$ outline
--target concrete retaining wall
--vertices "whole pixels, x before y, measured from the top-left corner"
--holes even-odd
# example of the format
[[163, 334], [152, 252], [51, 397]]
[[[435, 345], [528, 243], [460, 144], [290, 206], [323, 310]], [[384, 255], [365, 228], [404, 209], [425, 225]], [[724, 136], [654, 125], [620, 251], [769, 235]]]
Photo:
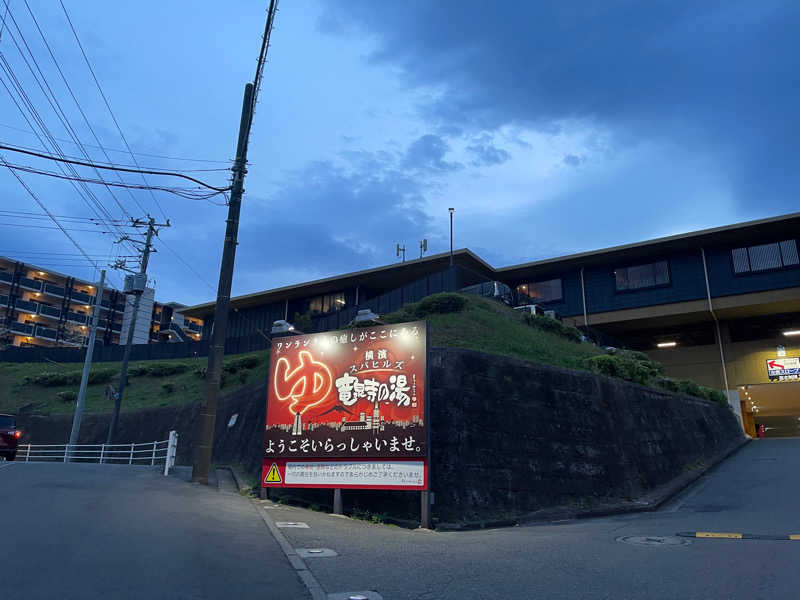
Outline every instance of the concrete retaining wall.
[[[735, 416], [727, 407], [602, 376], [467, 350], [437, 349], [431, 350], [430, 411], [432, 451], [432, 488], [436, 494], [435, 514], [451, 520], [495, 512], [526, 512], [546, 507], [584, 501], [635, 498], [741, 441], [743, 434]], [[249, 472], [258, 473], [265, 413], [266, 383], [250, 385], [222, 399], [217, 417], [214, 462], [242, 464]], [[180, 432], [178, 464], [190, 464], [198, 404], [123, 413], [117, 440], [137, 443], [166, 438], [170, 428]], [[34, 443], [65, 443], [71, 426], [71, 415], [19, 417], [20, 426]], [[81, 432], [81, 443], [105, 442], [109, 414], [86, 414]], [[227, 426], [233, 413], [239, 415], [231, 428]]]

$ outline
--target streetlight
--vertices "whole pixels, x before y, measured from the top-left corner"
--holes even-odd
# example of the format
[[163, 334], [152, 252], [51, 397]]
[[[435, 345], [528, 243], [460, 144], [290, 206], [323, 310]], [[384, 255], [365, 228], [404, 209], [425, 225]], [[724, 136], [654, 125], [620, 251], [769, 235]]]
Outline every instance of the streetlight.
[[450, 222], [450, 266], [453, 267], [453, 216], [455, 208], [449, 208]]

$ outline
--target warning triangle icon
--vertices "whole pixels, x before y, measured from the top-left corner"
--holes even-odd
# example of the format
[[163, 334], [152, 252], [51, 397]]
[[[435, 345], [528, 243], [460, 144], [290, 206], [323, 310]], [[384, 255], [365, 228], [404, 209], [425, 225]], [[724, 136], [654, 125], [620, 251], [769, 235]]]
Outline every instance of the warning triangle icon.
[[264, 483], [281, 483], [282, 481], [281, 475], [276, 463], [273, 463], [267, 475], [264, 480]]

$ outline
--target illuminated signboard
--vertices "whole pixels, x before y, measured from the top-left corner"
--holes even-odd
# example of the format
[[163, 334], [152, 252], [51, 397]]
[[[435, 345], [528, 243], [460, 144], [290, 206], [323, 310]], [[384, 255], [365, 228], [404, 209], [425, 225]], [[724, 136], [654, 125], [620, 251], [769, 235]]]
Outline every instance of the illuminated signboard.
[[427, 489], [427, 408], [426, 385], [427, 341], [426, 322], [420, 321], [314, 334], [275, 338], [272, 343], [268, 389], [266, 425], [263, 446], [263, 486], [292, 487], [334, 487], [376, 489]]
[[781, 357], [774, 359], [770, 359], [766, 361], [769, 381], [795, 381], [800, 379], [800, 358], [794, 357]]

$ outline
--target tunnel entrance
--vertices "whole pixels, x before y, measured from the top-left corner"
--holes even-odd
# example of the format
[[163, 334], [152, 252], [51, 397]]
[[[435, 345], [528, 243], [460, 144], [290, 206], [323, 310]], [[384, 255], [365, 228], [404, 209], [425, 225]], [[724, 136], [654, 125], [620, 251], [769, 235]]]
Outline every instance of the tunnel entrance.
[[753, 437], [800, 437], [800, 382], [782, 382], [778, 383], [740, 386], [739, 391], [743, 421], [745, 432]]

